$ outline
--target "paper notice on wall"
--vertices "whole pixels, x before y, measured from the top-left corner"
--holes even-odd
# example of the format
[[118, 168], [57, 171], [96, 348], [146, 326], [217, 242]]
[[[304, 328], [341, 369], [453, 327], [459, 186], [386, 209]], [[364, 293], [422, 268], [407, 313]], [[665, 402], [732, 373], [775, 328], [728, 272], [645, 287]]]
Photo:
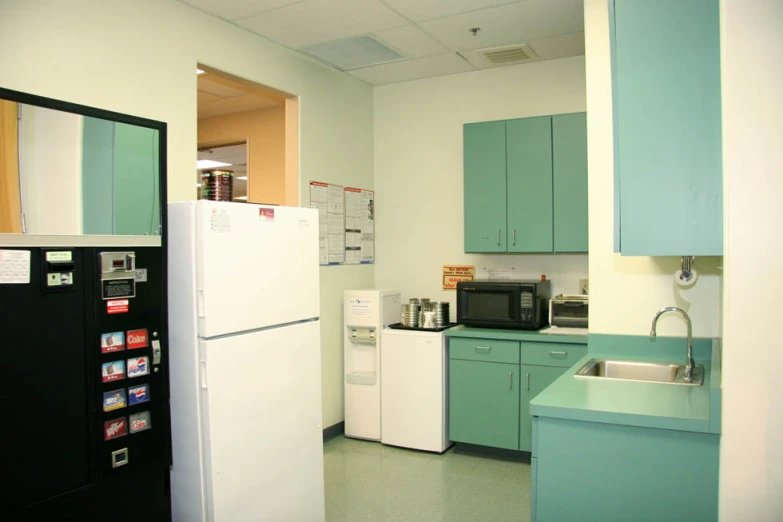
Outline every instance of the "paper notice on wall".
[[471, 265], [443, 265], [443, 290], [455, 290], [458, 282], [475, 280], [475, 266]]
[[350, 187], [346, 187], [344, 191], [345, 199], [345, 218], [346, 264], [366, 264], [373, 263], [375, 259], [374, 250], [374, 191]]
[[311, 205], [317, 208], [319, 212], [319, 262], [322, 265], [345, 263], [345, 239], [344, 235], [345, 219], [343, 191], [343, 186], [320, 182], [310, 181], [310, 197]]
[[489, 280], [509, 280], [514, 279], [514, 268], [485, 268], [486, 274], [486, 278]]
[[31, 251], [25, 250], [0, 250], [0, 284], [30, 284], [30, 277]]

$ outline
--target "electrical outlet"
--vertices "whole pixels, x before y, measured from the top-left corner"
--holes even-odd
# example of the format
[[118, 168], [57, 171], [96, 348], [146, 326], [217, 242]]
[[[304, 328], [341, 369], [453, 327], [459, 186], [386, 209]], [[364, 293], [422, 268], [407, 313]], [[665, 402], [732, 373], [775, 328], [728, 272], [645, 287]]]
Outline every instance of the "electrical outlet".
[[589, 288], [588, 279], [579, 279], [579, 293], [583, 295], [588, 295], [589, 293]]

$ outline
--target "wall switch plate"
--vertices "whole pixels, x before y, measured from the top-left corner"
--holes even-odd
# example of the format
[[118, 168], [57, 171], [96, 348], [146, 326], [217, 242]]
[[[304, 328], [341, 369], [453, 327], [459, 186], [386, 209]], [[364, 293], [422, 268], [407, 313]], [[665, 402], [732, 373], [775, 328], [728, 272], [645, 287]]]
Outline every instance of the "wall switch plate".
[[589, 288], [588, 279], [579, 279], [579, 293], [583, 295], [588, 295], [589, 293]]

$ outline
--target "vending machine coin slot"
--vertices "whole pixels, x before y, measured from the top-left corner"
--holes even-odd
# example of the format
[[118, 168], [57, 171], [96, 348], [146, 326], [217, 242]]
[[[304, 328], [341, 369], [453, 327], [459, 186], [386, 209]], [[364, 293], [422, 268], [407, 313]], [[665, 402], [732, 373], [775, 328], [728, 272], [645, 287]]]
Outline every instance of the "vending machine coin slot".
[[135, 297], [136, 293], [135, 252], [100, 252], [101, 278], [101, 291], [103, 300], [112, 300]]
[[58, 292], [72, 290], [74, 286], [75, 268], [75, 263], [73, 259], [73, 250], [43, 250], [44, 259], [41, 265], [43, 269], [42, 288], [43, 292]]

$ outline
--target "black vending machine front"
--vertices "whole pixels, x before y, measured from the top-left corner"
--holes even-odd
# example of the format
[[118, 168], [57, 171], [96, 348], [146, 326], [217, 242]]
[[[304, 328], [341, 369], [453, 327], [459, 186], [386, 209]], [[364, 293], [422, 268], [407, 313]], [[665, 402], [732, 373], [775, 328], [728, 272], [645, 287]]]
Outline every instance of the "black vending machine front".
[[3, 470], [7, 485], [0, 489], [0, 519], [5, 521], [30, 520], [170, 520], [169, 470], [171, 454], [168, 377], [165, 255], [161, 246], [98, 247], [94, 246], [0, 246], [0, 355], [0, 410], [3, 416]]

